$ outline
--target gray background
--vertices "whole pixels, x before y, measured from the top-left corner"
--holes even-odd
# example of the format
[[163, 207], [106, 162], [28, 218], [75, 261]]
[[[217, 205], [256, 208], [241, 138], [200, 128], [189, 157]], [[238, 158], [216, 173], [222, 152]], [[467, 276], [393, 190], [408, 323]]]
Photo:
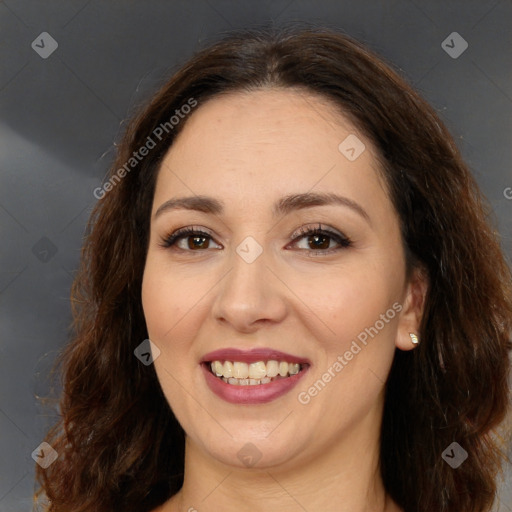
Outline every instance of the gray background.
[[[34, 487], [32, 451], [38, 446], [53, 419], [52, 412], [40, 405], [34, 395], [45, 395], [51, 387], [47, 375], [57, 350], [65, 344], [70, 320], [69, 289], [78, 260], [85, 222], [94, 203], [93, 189], [101, 184], [113, 156], [113, 144], [123, 129], [123, 119], [195, 50], [218, 37], [221, 31], [272, 21], [304, 20], [339, 28], [366, 43], [397, 66], [439, 112], [448, 125], [495, 212], [507, 255], [512, 256], [512, 200], [505, 197], [507, 187], [511, 187], [512, 82], [511, 77], [512, 1], [326, 1], [296, 0], [274, 1], [194, 0], [190, 1], [11, 0], [0, 2], [0, 221], [2, 244], [0, 267], [0, 512], [31, 511], [31, 495]], [[440, 45], [455, 30], [470, 44], [467, 50], [454, 60]], [[56, 51], [44, 60], [31, 46], [46, 31], [59, 43]], [[503, 488], [497, 510], [512, 511], [511, 475]]]

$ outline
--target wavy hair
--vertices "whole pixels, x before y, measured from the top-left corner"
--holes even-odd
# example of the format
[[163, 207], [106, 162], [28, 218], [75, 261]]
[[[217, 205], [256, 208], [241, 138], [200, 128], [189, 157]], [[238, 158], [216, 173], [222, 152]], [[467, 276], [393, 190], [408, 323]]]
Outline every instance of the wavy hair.
[[[134, 355], [134, 349], [148, 336], [141, 304], [141, 285], [147, 249], [151, 206], [160, 162], [191, 114], [170, 129], [168, 120], [193, 99], [200, 105], [218, 94], [267, 88], [292, 88], [316, 93], [345, 115], [372, 141], [380, 156], [383, 175], [399, 218], [409, 271], [418, 266], [426, 272], [430, 283], [419, 333], [423, 342], [413, 351], [397, 350], [387, 382], [380, 443], [381, 473], [387, 493], [407, 512], [489, 512], [496, 496], [497, 476], [504, 460], [498, 433], [510, 409], [509, 387], [512, 320], [511, 272], [501, 251], [497, 235], [488, 222], [489, 209], [447, 129], [436, 113], [393, 68], [358, 42], [330, 29], [296, 27], [233, 33], [196, 54], [171, 77], [128, 124], [110, 173], [111, 183], [91, 215], [82, 252], [80, 269], [72, 287], [73, 337], [59, 359], [63, 390], [60, 405], [61, 419], [46, 438], [60, 456], [48, 469], [37, 468], [37, 478], [53, 512], [149, 511], [173, 496], [182, 486], [184, 466], [184, 434], [162, 392], [153, 366], [144, 366]], [[442, 459], [442, 452], [455, 440], [470, 454], [456, 471]], [[157, 144], [138, 162], [129, 160], [150, 138]], [[167, 122], [167, 128], [158, 139], [151, 134]]]

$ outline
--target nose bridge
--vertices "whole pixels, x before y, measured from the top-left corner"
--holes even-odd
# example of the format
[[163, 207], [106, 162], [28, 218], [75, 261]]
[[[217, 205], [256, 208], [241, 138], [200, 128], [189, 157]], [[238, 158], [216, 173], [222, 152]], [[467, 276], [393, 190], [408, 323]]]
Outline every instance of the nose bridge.
[[226, 320], [238, 329], [246, 329], [259, 320], [270, 320], [277, 321], [283, 318], [285, 307], [282, 294], [278, 284], [267, 266], [271, 265], [270, 250], [264, 248], [253, 236], [246, 236], [238, 245], [234, 247], [229, 260], [230, 270], [222, 281], [215, 301], [214, 314], [216, 318]]

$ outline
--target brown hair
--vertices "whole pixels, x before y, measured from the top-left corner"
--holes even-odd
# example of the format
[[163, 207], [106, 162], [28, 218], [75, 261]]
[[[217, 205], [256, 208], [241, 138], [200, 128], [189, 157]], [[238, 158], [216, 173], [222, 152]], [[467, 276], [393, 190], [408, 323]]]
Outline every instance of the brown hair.
[[[381, 471], [386, 490], [406, 512], [482, 512], [490, 510], [496, 494], [496, 476], [501, 464], [501, 450], [493, 431], [505, 420], [509, 405], [507, 378], [510, 367], [512, 316], [511, 276], [495, 234], [485, 220], [489, 212], [447, 129], [433, 110], [394, 70], [356, 41], [327, 29], [289, 29], [235, 33], [195, 55], [160, 89], [149, 104], [129, 124], [111, 171], [112, 178], [159, 127], [192, 99], [200, 104], [219, 94], [266, 87], [299, 88], [321, 95], [344, 112], [375, 145], [382, 159], [383, 174], [399, 217], [410, 269], [420, 265], [427, 274], [430, 284], [420, 330], [421, 344], [413, 351], [397, 351], [387, 383], [381, 435]], [[162, 393], [153, 366], [144, 366], [134, 355], [134, 349], [148, 337], [141, 305], [141, 284], [147, 248], [151, 206], [159, 163], [186, 122], [186, 118], [164, 132], [159, 143], [100, 199], [90, 220], [79, 272], [72, 289], [75, 337], [62, 354], [63, 375], [62, 418], [46, 439], [59, 452], [58, 460], [45, 470], [37, 468], [38, 478], [54, 512], [149, 511], [177, 492], [183, 482], [184, 434]], [[452, 469], [440, 455], [455, 440], [470, 454], [458, 469]]]

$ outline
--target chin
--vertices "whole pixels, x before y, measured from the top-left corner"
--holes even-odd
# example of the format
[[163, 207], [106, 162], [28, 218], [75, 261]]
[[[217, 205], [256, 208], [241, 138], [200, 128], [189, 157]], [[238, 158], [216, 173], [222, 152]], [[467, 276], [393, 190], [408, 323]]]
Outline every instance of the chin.
[[266, 439], [257, 439], [248, 434], [247, 436], [240, 436], [225, 443], [221, 444], [214, 442], [207, 445], [206, 450], [210, 457], [223, 464], [242, 469], [257, 469], [261, 470], [283, 466], [293, 461], [303, 450], [299, 447], [294, 439], [283, 440], [277, 439], [272, 440]]

